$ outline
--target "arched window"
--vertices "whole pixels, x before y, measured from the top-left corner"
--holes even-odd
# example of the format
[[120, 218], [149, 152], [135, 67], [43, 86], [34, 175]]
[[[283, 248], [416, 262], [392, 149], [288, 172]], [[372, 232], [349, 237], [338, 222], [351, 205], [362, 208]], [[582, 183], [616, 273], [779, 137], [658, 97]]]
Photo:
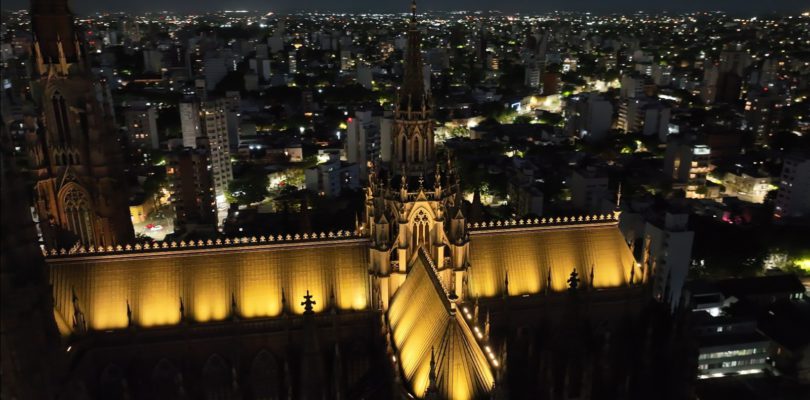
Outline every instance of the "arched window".
[[403, 134], [401, 138], [400, 154], [399, 155], [401, 163], [405, 163], [407, 159], [407, 135]]
[[86, 192], [80, 188], [74, 186], [67, 189], [62, 197], [64, 210], [66, 215], [67, 229], [75, 234], [84, 245], [94, 245], [93, 218], [92, 218], [90, 201]]
[[415, 134], [414, 138], [413, 157], [413, 162], [416, 163], [420, 163], [421, 161], [421, 141], [419, 136]]
[[176, 399], [184, 392], [183, 387], [183, 378], [179, 369], [171, 362], [165, 358], [160, 360], [153, 370], [151, 378], [151, 382], [152, 398], [160, 400]]
[[250, 383], [253, 399], [258, 400], [275, 400], [279, 399], [279, 393], [280, 381], [279, 376], [280, 372], [276, 358], [266, 350], [262, 350], [255, 358], [252, 364], [250, 372]]
[[223, 358], [216, 353], [208, 359], [203, 368], [203, 374], [204, 396], [205, 400], [228, 400], [233, 398], [232, 393], [232, 381], [231, 370]]
[[412, 225], [412, 237], [413, 249], [415, 250], [422, 245], [428, 247], [430, 243], [429, 240], [429, 231], [430, 219], [423, 209], [420, 209], [414, 217]]
[[65, 146], [70, 143], [69, 120], [68, 111], [64, 97], [57, 91], [52, 97], [51, 101], [53, 112], [53, 116], [56, 123], [58, 145]]

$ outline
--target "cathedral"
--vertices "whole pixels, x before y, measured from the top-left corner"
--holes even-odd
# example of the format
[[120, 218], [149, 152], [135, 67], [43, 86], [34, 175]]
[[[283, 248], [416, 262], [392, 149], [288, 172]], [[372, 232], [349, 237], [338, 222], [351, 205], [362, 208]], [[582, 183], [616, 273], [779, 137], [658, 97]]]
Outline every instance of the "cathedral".
[[[42, 224], [74, 234], [82, 245], [51, 246], [40, 255], [34, 241], [11, 240], [3, 213], [3, 301], [9, 286], [20, 309], [36, 317], [16, 330], [5, 331], [20, 315], [3, 315], [3, 351], [14, 349], [26, 363], [3, 365], [3, 397], [101, 399], [600, 399], [680, 398], [686, 389], [677, 374], [660, 373], [652, 363], [677, 357], [671, 325], [662, 323], [649, 289], [650, 273], [639, 266], [618, 228], [619, 210], [605, 214], [469, 223], [465, 217], [458, 174], [451, 160], [437, 161], [433, 136], [430, 94], [423, 84], [418, 20], [412, 5], [404, 79], [396, 100], [392, 163], [371, 168], [365, 194], [365, 215], [352, 230], [191, 241], [131, 244], [120, 221], [120, 199], [112, 189], [117, 175], [106, 146], [107, 109], [82, 73], [80, 45], [63, 42], [65, 35], [74, 36], [70, 25], [34, 5], [34, 27], [50, 18], [59, 35], [36, 38], [42, 95], [44, 126], [31, 133], [42, 152], [37, 160], [37, 206]], [[3, 207], [25, 208], [13, 194], [20, 190], [14, 179], [3, 179]], [[24, 383], [35, 370], [39, 385], [5, 385], [6, 376]], [[69, 103], [70, 119], [61, 122], [60, 104]], [[3, 178], [14, 175], [6, 167], [9, 154], [3, 153]], [[32, 221], [12, 221], [34, 229]]]
[[44, 239], [49, 247], [102, 246], [131, 242], [134, 237], [128, 206], [127, 185], [123, 180], [122, 156], [110, 93], [104, 84], [92, 78], [67, 2], [62, 1], [32, 1], [31, 15], [34, 38], [34, 68], [30, 94], [40, 115], [28, 117], [26, 137], [30, 167], [36, 180], [35, 207]]

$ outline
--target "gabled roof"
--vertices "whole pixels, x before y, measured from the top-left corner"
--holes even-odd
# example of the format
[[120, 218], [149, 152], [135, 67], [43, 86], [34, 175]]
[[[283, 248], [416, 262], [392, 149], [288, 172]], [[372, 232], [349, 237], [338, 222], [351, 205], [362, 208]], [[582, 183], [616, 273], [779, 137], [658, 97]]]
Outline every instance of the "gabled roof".
[[[605, 288], [624, 286], [629, 282], [635, 260], [619, 229], [614, 223], [556, 227], [501, 228], [488, 231], [471, 231], [470, 247], [469, 289], [472, 297], [493, 297], [503, 295], [507, 290], [510, 296], [541, 293], [551, 280], [551, 291], [562, 291], [568, 288], [567, 282], [572, 270], [576, 269], [583, 285]], [[641, 270], [636, 269], [634, 279], [638, 282], [642, 277]], [[505, 283], [507, 273], [509, 278], [508, 289]], [[594, 283], [589, 281], [593, 269]]]
[[388, 312], [388, 318], [392, 331], [392, 337], [399, 355], [398, 360], [410, 391], [419, 397], [423, 397], [430, 384], [430, 370], [431, 352], [435, 358], [436, 390], [441, 398], [454, 399], [473, 399], [485, 395], [493, 388], [494, 376], [487, 358], [469, 326], [460, 314], [456, 312], [427, 254], [420, 249], [418, 256], [412, 261], [412, 265], [405, 281], [395, 294]]

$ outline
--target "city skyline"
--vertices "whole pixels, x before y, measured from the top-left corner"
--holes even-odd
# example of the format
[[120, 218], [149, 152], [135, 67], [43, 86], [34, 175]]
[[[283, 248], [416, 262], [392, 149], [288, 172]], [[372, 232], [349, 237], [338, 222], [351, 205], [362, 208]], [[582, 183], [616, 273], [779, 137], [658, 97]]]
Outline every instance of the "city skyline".
[[[508, 0], [495, 3], [484, 0], [463, 1], [459, 0], [432, 0], [420, 2], [420, 11], [497, 11], [503, 13], [542, 14], [556, 11], [589, 12], [596, 14], [604, 14], [646, 12], [653, 14], [658, 13], [678, 13], [719, 11], [741, 16], [800, 13], [808, 11], [810, 5], [804, 4], [799, 0], [776, 0], [768, 2], [742, 2], [730, 0], [692, 0], [680, 1], [675, 4], [663, 4], [637, 0], [620, 0], [608, 3], [596, 0], [549, 0], [534, 4], [529, 4], [515, 0]], [[401, 13], [402, 9], [396, 2], [383, 4], [370, 0], [363, 0], [337, 5], [327, 0], [310, 0], [303, 2], [284, 0], [268, 3], [256, 0], [241, 0], [225, 3], [212, 0], [203, 0], [191, 3], [185, 2], [176, 3], [154, 0], [116, 4], [112, 4], [98, 0], [77, 0], [69, 2], [77, 14], [91, 14], [97, 12], [132, 12], [159, 11], [188, 12], [208, 12], [226, 10], [266, 10], [278, 13], [290, 13], [310, 11], [359, 13], [369, 12], [376, 13]], [[27, 9], [28, 0], [9, 0], [3, 3], [3, 10]]]
[[[430, 12], [458, 2], [400, 0], [377, 13], [306, 12], [322, 1], [263, 11], [115, 12], [74, 11], [67, 0], [31, 0], [29, 11], [2, 13], [0, 44], [0, 202], [2, 206], [0, 245], [0, 398], [87, 400], [293, 399], [556, 400], [726, 400], [730, 398], [804, 400], [810, 389], [810, 241], [810, 161], [810, 12], [743, 18], [728, 13], [626, 14], [573, 13], [535, 14]], [[608, 12], [638, 2], [627, 1], [603, 5]], [[707, 3], [743, 11], [728, 0]]]

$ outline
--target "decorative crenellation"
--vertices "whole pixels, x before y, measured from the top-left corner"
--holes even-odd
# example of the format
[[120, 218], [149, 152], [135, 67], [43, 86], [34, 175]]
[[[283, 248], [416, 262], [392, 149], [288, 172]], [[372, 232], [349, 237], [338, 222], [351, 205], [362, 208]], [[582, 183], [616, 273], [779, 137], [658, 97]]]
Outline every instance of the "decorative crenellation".
[[467, 229], [474, 230], [497, 228], [526, 227], [537, 226], [583, 225], [618, 221], [618, 213], [606, 213], [603, 214], [557, 217], [546, 218], [498, 220], [478, 223], [467, 223]]
[[205, 240], [173, 241], [167, 241], [110, 246], [91, 246], [87, 247], [78, 245], [70, 249], [43, 249], [43, 255], [50, 258], [66, 256], [102, 254], [110, 254], [133, 253], [175, 250], [223, 248], [249, 245], [265, 245], [269, 243], [281, 243], [310, 242], [360, 238], [365, 236], [359, 231], [340, 230], [336, 232], [330, 232], [277, 235], [209, 239]]
[[432, 275], [437, 283], [444, 293], [445, 297], [449, 298], [451, 292], [442, 281], [439, 277], [439, 273], [438, 269], [430, 255], [423, 249], [425, 248], [420, 248], [420, 251], [424, 253], [424, 257], [427, 261], [428, 266], [432, 271]]

